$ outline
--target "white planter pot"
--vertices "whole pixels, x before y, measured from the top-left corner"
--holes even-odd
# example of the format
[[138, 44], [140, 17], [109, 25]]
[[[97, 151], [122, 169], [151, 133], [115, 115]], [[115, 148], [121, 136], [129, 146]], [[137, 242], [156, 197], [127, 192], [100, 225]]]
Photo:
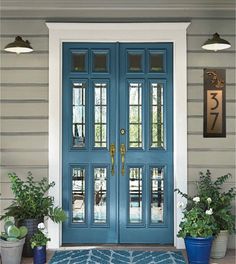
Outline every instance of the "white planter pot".
[[22, 253], [24, 242], [25, 244], [25, 238], [22, 239], [14, 242], [12, 241], [7, 241], [0, 239], [1, 245], [1, 252], [2, 264], [20, 264], [21, 262]]
[[227, 248], [228, 243], [228, 239], [229, 235], [228, 230], [221, 230], [217, 237], [214, 240], [212, 245], [211, 256], [213, 258], [223, 258], [225, 256]]

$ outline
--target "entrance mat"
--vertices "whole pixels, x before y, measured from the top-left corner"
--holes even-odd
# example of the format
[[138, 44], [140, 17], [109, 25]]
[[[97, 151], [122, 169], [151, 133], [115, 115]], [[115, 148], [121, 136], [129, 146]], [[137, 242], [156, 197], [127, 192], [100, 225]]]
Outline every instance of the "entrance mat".
[[127, 264], [131, 263], [136, 264], [154, 264], [158, 263], [163, 264], [186, 264], [186, 263], [182, 254], [180, 251], [140, 251], [118, 250], [111, 250], [93, 249], [88, 250], [81, 250], [61, 251], [57, 251], [54, 255], [49, 264], [111, 264], [109, 263], [116, 264]]

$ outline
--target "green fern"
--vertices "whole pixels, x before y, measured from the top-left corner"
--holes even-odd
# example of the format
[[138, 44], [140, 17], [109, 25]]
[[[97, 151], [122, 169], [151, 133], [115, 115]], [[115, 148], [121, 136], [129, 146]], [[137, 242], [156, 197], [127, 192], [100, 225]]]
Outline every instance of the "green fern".
[[65, 221], [67, 218], [66, 214], [60, 207], [56, 207], [54, 208], [50, 208], [49, 215], [49, 216], [52, 220], [53, 221], [57, 223]]
[[15, 173], [8, 173], [11, 184], [11, 188], [15, 198], [10, 206], [5, 209], [5, 213], [0, 219], [12, 216], [19, 222], [22, 220], [34, 218], [35, 219], [42, 219], [48, 216], [56, 223], [66, 220], [66, 215], [64, 211], [59, 207], [55, 207], [54, 202], [54, 198], [48, 195], [49, 189], [55, 187], [55, 182], [48, 183], [47, 177], [39, 181], [34, 180], [31, 172], [28, 172], [28, 176], [26, 181], [21, 180]]

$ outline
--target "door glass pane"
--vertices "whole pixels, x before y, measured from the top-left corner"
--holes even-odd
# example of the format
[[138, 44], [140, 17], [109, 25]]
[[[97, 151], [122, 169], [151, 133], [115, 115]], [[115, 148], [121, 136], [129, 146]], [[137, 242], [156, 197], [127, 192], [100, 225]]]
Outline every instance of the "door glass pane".
[[130, 168], [129, 171], [129, 222], [132, 223], [141, 223], [142, 221], [142, 168]]
[[83, 168], [73, 168], [72, 173], [72, 202], [73, 214], [72, 212], [73, 217], [72, 221], [77, 223], [80, 222], [85, 222], [85, 169]]
[[142, 54], [136, 53], [130, 53], [132, 52], [128, 53], [128, 71], [131, 72], [138, 72], [142, 71]]
[[96, 72], [107, 72], [107, 53], [94, 53], [93, 56], [93, 71]]
[[94, 223], [106, 223], [106, 211], [107, 205], [106, 201], [107, 201], [106, 197], [107, 193], [107, 169], [105, 168], [95, 168], [94, 171]]
[[129, 147], [141, 148], [142, 146], [142, 83], [130, 83], [129, 86]]
[[85, 147], [85, 106], [86, 108], [85, 101], [85, 97], [86, 83], [81, 82], [81, 83], [78, 82], [73, 84], [73, 129], [72, 127], [73, 135], [73, 146], [81, 148], [81, 147]]
[[163, 66], [164, 61], [163, 57], [163, 53], [155, 53], [153, 52], [149, 54], [149, 61], [150, 65], [149, 66], [149, 70], [152, 72], [163, 72], [164, 70], [164, 64]]
[[151, 222], [154, 223], [159, 223], [163, 222], [163, 218], [164, 200], [164, 168], [152, 168], [151, 171]]
[[164, 145], [163, 121], [163, 84], [157, 83], [151, 83], [151, 147], [163, 147]]
[[94, 94], [94, 104], [95, 102], [94, 109], [94, 147], [106, 147], [107, 145], [107, 84], [105, 83], [95, 83]]
[[72, 56], [72, 71], [82, 72], [86, 71], [86, 54], [84, 53], [73, 53]]

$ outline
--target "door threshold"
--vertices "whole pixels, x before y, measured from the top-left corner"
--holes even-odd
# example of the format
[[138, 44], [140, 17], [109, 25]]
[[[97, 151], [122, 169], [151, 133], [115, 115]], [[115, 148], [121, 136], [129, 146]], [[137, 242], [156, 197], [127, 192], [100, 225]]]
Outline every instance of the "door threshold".
[[60, 248], [60, 250], [71, 250], [98, 249], [123, 249], [128, 250], [126, 249], [135, 250], [151, 250], [155, 251], [168, 250], [176, 250], [176, 246], [175, 248], [173, 244], [167, 244], [163, 245], [159, 244], [78, 244], [63, 244]]

